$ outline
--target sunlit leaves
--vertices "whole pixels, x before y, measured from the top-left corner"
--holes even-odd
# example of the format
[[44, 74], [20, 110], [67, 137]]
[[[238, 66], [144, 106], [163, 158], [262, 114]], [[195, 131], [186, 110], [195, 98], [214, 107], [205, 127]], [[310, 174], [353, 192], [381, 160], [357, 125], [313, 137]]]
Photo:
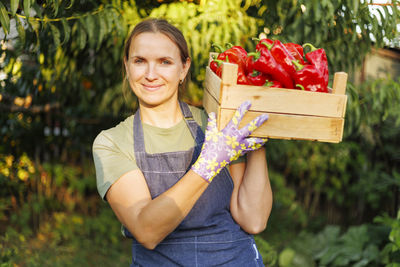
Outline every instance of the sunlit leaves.
[[[0, 23], [6, 35], [10, 33], [10, 19], [20, 20], [17, 24], [18, 37], [23, 44], [26, 38], [26, 32], [34, 32], [36, 36], [36, 46], [33, 48], [39, 48], [41, 42], [46, 42], [45, 46], [51, 50], [55, 50], [59, 46], [69, 45], [70, 40], [78, 45], [74, 48], [81, 50], [87, 47], [96, 49], [100, 48], [105, 36], [110, 35], [118, 35], [123, 37], [125, 33], [124, 24], [120, 15], [118, 0], [111, 4], [101, 4], [96, 8], [80, 13], [71, 12], [67, 10], [72, 8], [74, 1], [66, 2], [58, 0], [50, 0], [46, 1], [40, 5], [34, 1], [30, 0], [22, 0], [19, 9], [19, 1], [11, 1], [10, 5], [6, 6], [0, 3]], [[41, 39], [41, 33], [45, 33], [51, 38]], [[28, 27], [24, 26], [28, 23]]]
[[27, 17], [31, 16], [30, 15], [30, 10], [32, 2], [32, 0], [23, 0], [24, 15]]
[[26, 35], [24, 27], [22, 24], [22, 23], [19, 18], [16, 18], [15, 21], [16, 21], [16, 25], [19, 37], [22, 44], [26, 43], [25, 42]]
[[64, 17], [61, 21], [63, 28], [64, 38], [62, 42], [63, 44], [69, 41], [71, 32], [71, 29], [66, 19]]
[[0, 22], [6, 35], [10, 32], [10, 22], [9, 17], [7, 13], [7, 11], [4, 5], [0, 2]]
[[18, 8], [19, 2], [19, 0], [12, 0], [10, 1], [11, 11], [11, 15], [13, 16], [15, 15]]
[[58, 28], [54, 24], [50, 23], [50, 26], [54, 42], [54, 46], [57, 47], [61, 46], [60, 45], [60, 32]]

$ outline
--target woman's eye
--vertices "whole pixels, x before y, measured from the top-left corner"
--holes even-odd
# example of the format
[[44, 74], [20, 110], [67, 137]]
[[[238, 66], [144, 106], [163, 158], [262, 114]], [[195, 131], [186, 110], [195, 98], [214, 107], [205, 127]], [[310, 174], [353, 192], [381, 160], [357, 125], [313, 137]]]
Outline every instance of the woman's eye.
[[169, 60], [162, 60], [162, 64], [164, 65], [168, 65], [173, 63]]
[[133, 63], [138, 64], [143, 63], [143, 59], [137, 58], [133, 60]]

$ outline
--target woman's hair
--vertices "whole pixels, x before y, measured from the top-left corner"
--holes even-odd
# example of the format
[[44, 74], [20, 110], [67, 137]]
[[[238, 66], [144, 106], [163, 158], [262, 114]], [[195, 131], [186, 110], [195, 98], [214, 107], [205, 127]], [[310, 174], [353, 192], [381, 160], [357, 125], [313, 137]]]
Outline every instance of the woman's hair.
[[[142, 33], [161, 33], [165, 35], [172, 41], [176, 44], [179, 49], [181, 58], [182, 64], [186, 64], [187, 60], [189, 57], [189, 52], [188, 48], [187, 43], [181, 31], [166, 20], [162, 19], [151, 18], [142, 21], [135, 26], [125, 43], [124, 52], [124, 61], [128, 61], [130, 48], [133, 39], [138, 35]], [[179, 87], [179, 94], [181, 95], [185, 90], [188, 82], [189, 76], [189, 71], [188, 74], [182, 82]]]

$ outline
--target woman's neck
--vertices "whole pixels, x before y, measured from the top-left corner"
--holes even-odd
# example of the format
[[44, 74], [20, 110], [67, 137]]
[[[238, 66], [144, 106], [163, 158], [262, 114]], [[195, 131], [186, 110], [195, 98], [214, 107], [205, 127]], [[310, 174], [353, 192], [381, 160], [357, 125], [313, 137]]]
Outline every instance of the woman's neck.
[[140, 110], [142, 122], [150, 125], [162, 128], [169, 128], [179, 123], [183, 118], [183, 116], [179, 104], [178, 100], [170, 103], [154, 107], [149, 107], [144, 105], [140, 105]]

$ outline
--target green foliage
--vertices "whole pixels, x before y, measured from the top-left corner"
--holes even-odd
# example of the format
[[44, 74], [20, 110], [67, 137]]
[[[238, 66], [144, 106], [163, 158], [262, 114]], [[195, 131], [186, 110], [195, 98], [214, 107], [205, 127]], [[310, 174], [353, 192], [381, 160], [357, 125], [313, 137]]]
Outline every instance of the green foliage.
[[264, 265], [267, 266], [273, 266], [276, 264], [277, 260], [277, 253], [276, 249], [272, 246], [265, 240], [262, 237], [258, 235], [257, 234], [254, 238], [257, 245], [257, 247], [259, 251], [262, 256]]
[[364, 224], [357, 226], [351, 226], [346, 231], [342, 232], [339, 226], [327, 225], [323, 230], [316, 234], [303, 231], [285, 248], [279, 253], [279, 266], [283, 267], [288, 266], [328, 266], [332, 267], [337, 266], [396, 266], [399, 262], [399, 227], [400, 217], [394, 218], [386, 216], [380, 217], [376, 217], [375, 222], [380, 224]]
[[100, 206], [98, 211], [94, 216], [90, 216], [74, 213], [57, 212], [52, 214], [50, 218], [42, 224], [36, 234], [24, 234], [15, 230], [14, 228], [9, 227], [4, 235], [0, 236], [0, 258], [1, 266], [126, 266], [130, 264], [130, 251], [131, 241], [122, 237], [120, 230], [120, 225], [110, 208], [103, 203], [101, 206], [100, 200], [96, 204]]
[[397, 218], [392, 218], [386, 214], [380, 217], [376, 217], [374, 221], [377, 223], [383, 224], [391, 229], [389, 236], [389, 240], [382, 250], [380, 254], [381, 254], [382, 263], [389, 267], [394, 267], [400, 265], [400, 209], [397, 214]]

